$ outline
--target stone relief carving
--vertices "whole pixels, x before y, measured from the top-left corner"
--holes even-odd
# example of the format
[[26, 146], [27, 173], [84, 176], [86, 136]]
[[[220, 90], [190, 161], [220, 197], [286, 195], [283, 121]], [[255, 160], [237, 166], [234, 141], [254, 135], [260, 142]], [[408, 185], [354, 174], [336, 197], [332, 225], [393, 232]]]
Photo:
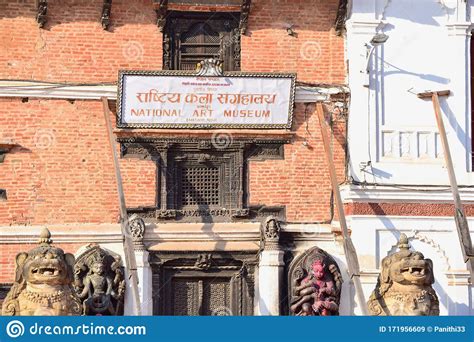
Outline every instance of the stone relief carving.
[[273, 216], [268, 216], [270, 217], [267, 217], [264, 223], [263, 229], [263, 233], [265, 241], [265, 249], [274, 249], [278, 247], [279, 240], [280, 238], [280, 234], [281, 228], [280, 223], [277, 218]]
[[433, 265], [431, 259], [425, 259], [421, 252], [410, 251], [407, 235], [401, 233], [398, 245], [399, 251], [391, 254], [382, 260], [381, 268], [381, 272], [378, 278], [377, 284], [368, 301], [369, 312], [373, 315], [378, 315], [397, 316], [401, 315], [424, 316], [426, 315], [435, 316], [439, 315], [439, 300], [432, 286], [434, 282]]
[[342, 283], [342, 278], [339, 267], [334, 259], [327, 253], [317, 247], [314, 247], [295, 259], [290, 268], [289, 278], [290, 290], [290, 314], [300, 316], [325, 316], [338, 315]]
[[135, 215], [132, 215], [129, 219], [129, 225], [131, 234], [134, 240], [138, 240], [143, 239], [145, 230], [145, 225], [144, 220]]
[[2, 316], [48, 316], [71, 315], [81, 315], [81, 303], [72, 286], [73, 276], [74, 256], [62, 250], [51, 245], [52, 241], [50, 231], [46, 228], [40, 233], [39, 246], [27, 252], [17, 253], [16, 260], [15, 281], [5, 299], [2, 308]]
[[135, 250], [142, 251], [146, 249], [144, 243], [145, 224], [144, 220], [137, 215], [135, 214], [134, 214], [129, 217], [129, 227], [131, 236], [132, 236], [134, 248]]
[[124, 298], [125, 290], [124, 270], [120, 256], [113, 255], [96, 244], [90, 244], [80, 253], [74, 266], [74, 286], [76, 291], [82, 302], [82, 315], [123, 315]]
[[212, 254], [208, 253], [210, 254], [200, 254], [197, 258], [194, 266], [199, 269], [205, 271], [209, 270], [211, 268], [212, 264]]

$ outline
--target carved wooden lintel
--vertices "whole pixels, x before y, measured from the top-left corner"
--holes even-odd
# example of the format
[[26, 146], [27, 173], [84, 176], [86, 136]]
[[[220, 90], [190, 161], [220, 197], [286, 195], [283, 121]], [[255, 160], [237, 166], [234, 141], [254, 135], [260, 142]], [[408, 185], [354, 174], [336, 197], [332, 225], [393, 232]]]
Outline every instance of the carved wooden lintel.
[[[185, 151], [194, 150], [212, 150], [220, 147], [219, 142], [211, 139], [197, 138], [118, 138], [121, 148], [121, 157], [147, 159], [155, 159], [159, 157], [161, 153], [170, 149], [177, 149]], [[290, 139], [285, 138], [277, 139], [239, 138], [234, 138], [225, 143], [225, 150], [243, 150], [245, 153], [245, 158], [251, 160], [284, 159], [284, 144], [290, 143]]]
[[248, 25], [248, 20], [250, 12], [251, 2], [251, 0], [242, 0], [241, 8], [240, 21], [239, 26], [240, 32], [243, 36], [246, 33]]
[[168, 0], [153, 0], [155, 11], [157, 15], [157, 25], [159, 28], [160, 32], [163, 32], [166, 22], [166, 18], [168, 11]]
[[37, 0], [37, 11], [36, 20], [40, 28], [44, 27], [45, 24], [47, 20], [47, 0]]
[[101, 24], [104, 30], [107, 30], [110, 24], [110, 16], [111, 12], [112, 0], [104, 0], [103, 3], [101, 19]]
[[184, 210], [168, 209], [164, 210], [158, 207], [153, 206], [149, 207], [141, 207], [127, 208], [127, 213], [141, 218], [146, 222], [154, 223], [174, 221], [185, 222], [246, 222], [258, 220], [264, 223], [265, 219], [270, 215], [278, 216], [278, 221], [283, 221], [285, 218], [285, 206], [272, 207], [260, 205], [251, 205], [241, 209], [182, 209]]

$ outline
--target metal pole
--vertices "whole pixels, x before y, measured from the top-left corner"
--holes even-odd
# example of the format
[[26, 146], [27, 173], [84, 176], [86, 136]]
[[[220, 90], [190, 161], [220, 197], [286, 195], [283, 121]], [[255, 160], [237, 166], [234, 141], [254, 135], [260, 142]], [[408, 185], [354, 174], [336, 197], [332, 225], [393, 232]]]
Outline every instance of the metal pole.
[[130, 274], [129, 281], [131, 278], [132, 296], [135, 306], [136, 315], [141, 316], [141, 304], [138, 287], [139, 282], [138, 277], [136, 260], [134, 252], [133, 243], [129, 226], [128, 217], [126, 207], [121, 174], [118, 159], [116, 148], [116, 140], [113, 134], [109, 115], [108, 101], [106, 97], [102, 97], [101, 100], [102, 100], [104, 116], [107, 128], [107, 132], [112, 153], [118, 192], [121, 228], [124, 240], [123, 241], [124, 254], [125, 256], [127, 269], [129, 270]]
[[321, 102], [317, 102], [316, 106], [325, 152], [327, 162], [329, 171], [332, 188], [335, 200], [342, 233], [344, 251], [349, 274], [353, 282], [360, 307], [363, 315], [368, 315], [368, 312], [365, 298], [360, 280], [360, 269], [357, 254], [348, 231], [346, 220], [338, 183], [331, 149], [330, 145], [330, 141], [328, 133], [330, 129], [326, 121], [324, 114], [324, 110]]

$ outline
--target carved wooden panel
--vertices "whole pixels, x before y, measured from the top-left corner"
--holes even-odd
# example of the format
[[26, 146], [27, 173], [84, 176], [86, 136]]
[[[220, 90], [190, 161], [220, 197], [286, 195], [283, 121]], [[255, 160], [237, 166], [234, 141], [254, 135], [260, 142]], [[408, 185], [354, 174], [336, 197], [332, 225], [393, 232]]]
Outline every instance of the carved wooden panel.
[[150, 260], [153, 271], [153, 297], [155, 298], [153, 310], [154, 315], [185, 315], [193, 316], [222, 315], [253, 315], [254, 275], [257, 260], [255, 255], [248, 253], [223, 253], [205, 254], [207, 261], [203, 262], [203, 254], [196, 252], [183, 253], [175, 252], [166, 253], [152, 253]]
[[256, 220], [271, 215], [284, 219], [284, 207], [275, 207], [269, 208], [264, 206], [252, 207], [247, 203], [248, 193], [247, 185], [248, 160], [283, 159], [283, 145], [289, 141], [283, 140], [231, 139], [225, 148], [214, 145], [211, 139], [151, 139], [127, 138], [119, 139], [122, 157], [151, 159], [156, 162], [157, 174], [156, 205], [151, 207], [128, 208], [129, 214], [135, 214], [149, 222], [172, 220], [186, 222], [231, 222], [237, 220]]

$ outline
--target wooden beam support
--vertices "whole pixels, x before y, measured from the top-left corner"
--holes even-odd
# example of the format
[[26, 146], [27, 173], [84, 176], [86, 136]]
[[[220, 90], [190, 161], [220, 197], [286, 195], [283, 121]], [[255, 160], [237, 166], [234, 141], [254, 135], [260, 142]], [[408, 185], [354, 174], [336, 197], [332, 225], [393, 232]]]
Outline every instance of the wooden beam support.
[[132, 291], [132, 297], [135, 304], [135, 314], [141, 317], [141, 302], [138, 287], [139, 281], [137, 271], [137, 265], [134, 250], [132, 235], [130, 230], [128, 216], [126, 207], [121, 174], [118, 159], [116, 148], [117, 143], [112, 131], [112, 128], [110, 120], [110, 112], [107, 98], [102, 96], [103, 109], [112, 156], [115, 172], [119, 200], [120, 218], [122, 233], [124, 238], [123, 243], [126, 266], [129, 271]]
[[353, 282], [361, 311], [363, 315], [368, 315], [367, 305], [360, 280], [360, 269], [357, 254], [349, 233], [346, 220], [341, 196], [332, 154], [330, 143], [330, 134], [331, 130], [326, 120], [322, 103], [318, 102], [316, 106], [325, 152], [331, 183], [342, 233], [344, 251], [349, 275]]
[[449, 96], [450, 92], [449, 90], [444, 90], [442, 91], [426, 92], [418, 94], [418, 98], [431, 98], [433, 105], [434, 111], [444, 153], [445, 162], [448, 173], [455, 209], [454, 216], [459, 240], [463, 257], [471, 276], [471, 283], [474, 279], [474, 253], [468, 224], [460, 197], [449, 145], [445, 128], [442, 116], [441, 108], [439, 102], [439, 96]]

